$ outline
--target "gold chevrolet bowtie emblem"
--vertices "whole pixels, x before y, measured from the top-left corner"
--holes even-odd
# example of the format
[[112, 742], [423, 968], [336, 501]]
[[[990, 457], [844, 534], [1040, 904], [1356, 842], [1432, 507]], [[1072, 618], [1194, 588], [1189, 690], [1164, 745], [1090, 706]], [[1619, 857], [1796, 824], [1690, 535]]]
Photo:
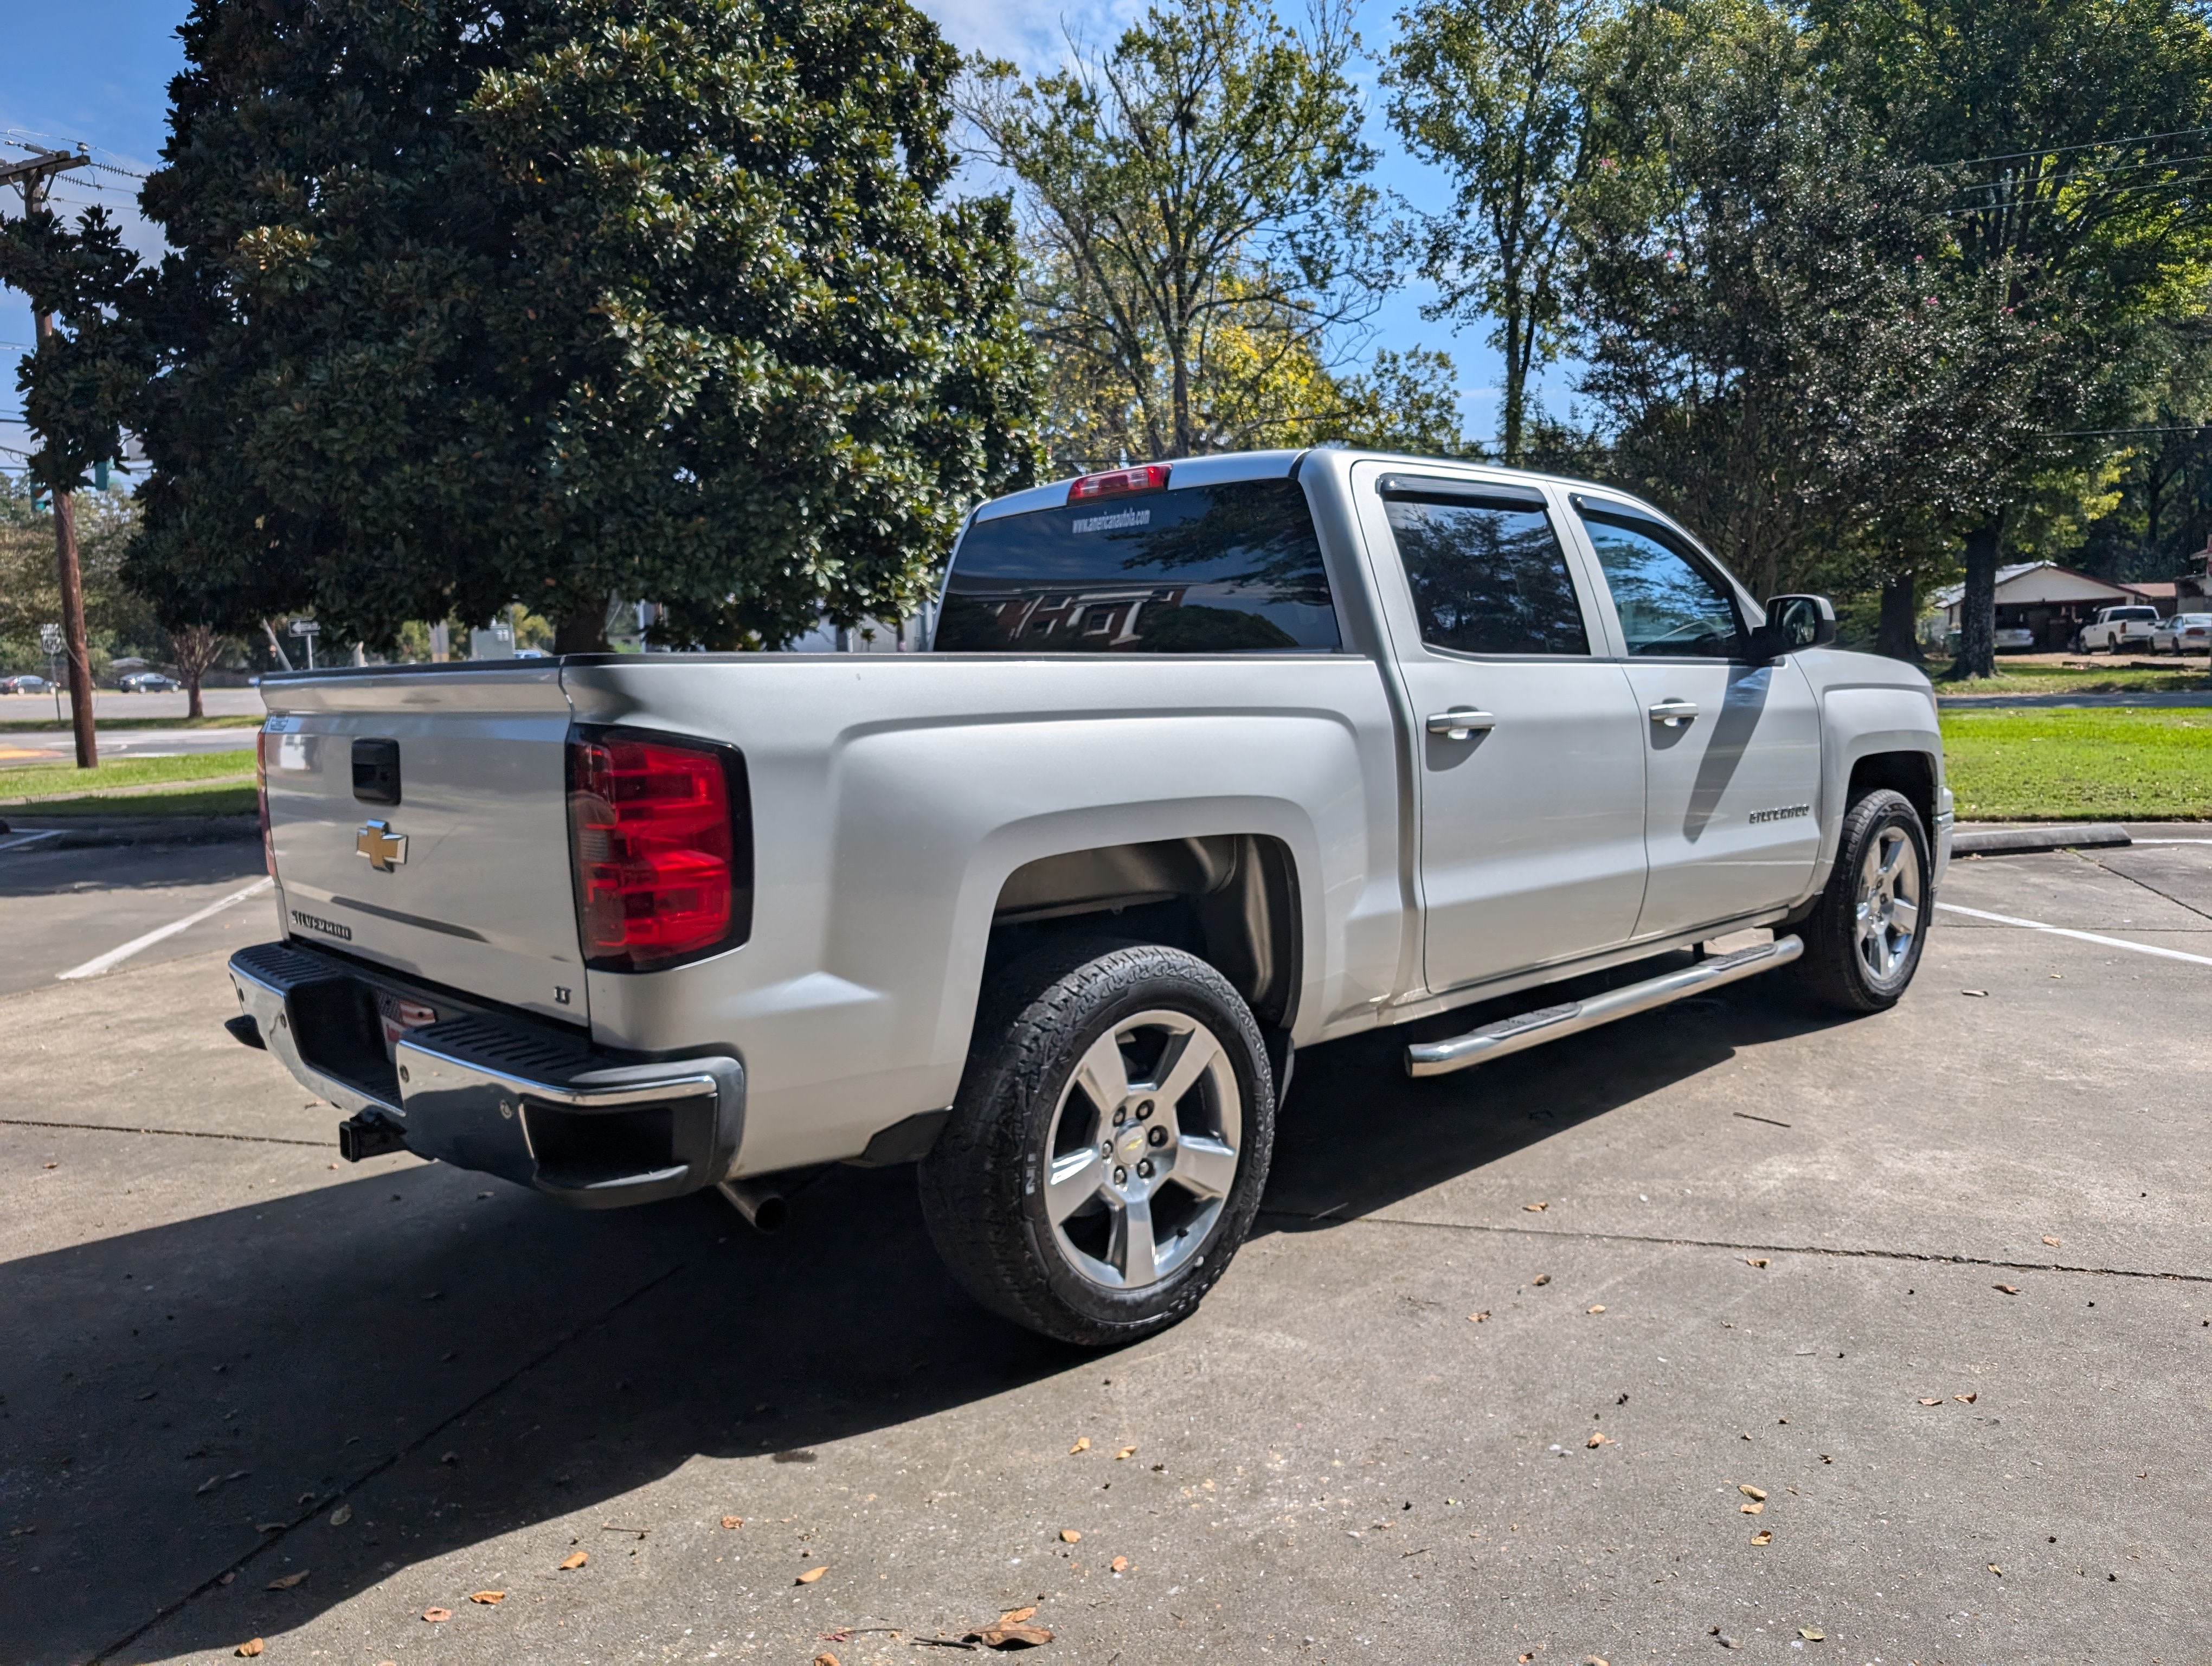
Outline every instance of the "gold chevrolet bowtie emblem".
[[380, 820], [371, 820], [364, 823], [356, 837], [356, 854], [368, 860], [376, 871], [388, 873], [406, 860], [407, 836], [392, 833], [388, 824]]

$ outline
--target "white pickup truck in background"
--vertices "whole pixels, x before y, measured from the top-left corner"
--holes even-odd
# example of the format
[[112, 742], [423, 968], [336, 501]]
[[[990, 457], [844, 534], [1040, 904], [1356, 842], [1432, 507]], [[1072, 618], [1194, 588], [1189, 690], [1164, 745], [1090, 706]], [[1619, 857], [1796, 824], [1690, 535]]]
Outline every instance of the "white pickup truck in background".
[[2123, 605], [2103, 607], [2075, 633], [2075, 651], [2084, 653], [2106, 652], [2113, 654], [2151, 648], [2154, 633], [2161, 621], [2155, 607], [2148, 605]]
[[[933, 652], [902, 655], [641, 654], [301, 673], [264, 680], [264, 806], [283, 939], [235, 955], [236, 1032], [343, 1110], [348, 1156], [405, 1148], [588, 1207], [641, 1203], [716, 1185], [757, 1219], [778, 1208], [779, 1177], [824, 1164], [917, 1162], [931, 1235], [965, 1287], [1002, 1314], [1056, 1337], [1107, 1346], [1174, 1322], [1220, 1276], [1254, 1217], [1295, 1049], [1527, 992], [1528, 1012], [1407, 1049], [1416, 1075], [1456, 1069], [1736, 978], [1787, 965], [1820, 1000], [1862, 1013], [1894, 1003], [1916, 968], [1952, 824], [1931, 690], [1914, 669], [1832, 648], [1832, 611], [1818, 597], [1755, 603], [1679, 526], [1616, 489], [1456, 463], [1331, 449], [1206, 457], [1062, 482], [982, 506], [955, 548]], [[1721, 956], [1699, 945], [1755, 927], [1774, 940]], [[1563, 1001], [1541, 991], [1569, 978], [1600, 992]]]

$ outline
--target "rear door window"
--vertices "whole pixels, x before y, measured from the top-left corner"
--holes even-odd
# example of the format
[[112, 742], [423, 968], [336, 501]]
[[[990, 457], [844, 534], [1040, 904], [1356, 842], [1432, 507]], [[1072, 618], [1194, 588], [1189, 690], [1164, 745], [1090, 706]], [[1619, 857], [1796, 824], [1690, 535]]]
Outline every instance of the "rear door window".
[[1564, 553], [1540, 495], [1528, 489], [1386, 475], [1379, 488], [1409, 584], [1423, 641], [1431, 647], [1473, 654], [1586, 656], [1589, 651], [1583, 616]]
[[1106, 499], [979, 521], [970, 526], [955, 556], [933, 646], [937, 651], [1023, 653], [1225, 653], [1338, 649], [1340, 639], [1334, 602], [1304, 493], [1293, 480], [1236, 482]]

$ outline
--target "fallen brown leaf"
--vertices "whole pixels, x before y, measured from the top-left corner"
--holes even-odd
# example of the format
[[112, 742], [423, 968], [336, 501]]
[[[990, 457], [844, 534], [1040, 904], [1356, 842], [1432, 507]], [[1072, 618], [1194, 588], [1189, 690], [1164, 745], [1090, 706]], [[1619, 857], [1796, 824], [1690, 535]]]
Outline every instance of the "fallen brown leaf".
[[1082, 1436], [1078, 1438], [1069, 1450], [1070, 1455], [1079, 1454], [1090, 1450], [1092, 1443], [1089, 1436]]
[[1079, 1530], [1072, 1529], [1062, 1529], [1058, 1536], [1062, 1542], [1072, 1545], [1079, 1541], [1082, 1536]]
[[2020, 1292], [2017, 1286], [2002, 1283], [1996, 1283], [1992, 1287], [1997, 1291], [2008, 1295], [2017, 1295]]
[[1771, 1265], [1770, 1258], [1763, 1257], [1745, 1257], [1745, 1263], [1755, 1268], [1766, 1268]]
[[1763, 1529], [1752, 1536], [1750, 1542], [1755, 1546], [1765, 1546], [1771, 1543], [1772, 1535], [1771, 1529]]
[[802, 1572], [797, 1576], [795, 1583], [800, 1584], [811, 1584], [821, 1579], [827, 1572], [827, 1566], [823, 1565]]
[[1808, 1641], [1819, 1641], [1825, 1640], [1825, 1633], [1817, 1627], [1802, 1626], [1798, 1628], [1800, 1639]]
[[474, 1603], [488, 1606], [494, 1606], [504, 1601], [507, 1594], [504, 1590], [484, 1590], [473, 1592], [468, 1599]]
[[1931, 1398], [1925, 1397], [1919, 1399], [1918, 1403], [1924, 1407], [1934, 1407], [1941, 1405], [1943, 1402], [1939, 1398]]
[[1764, 1501], [1769, 1495], [1765, 1491], [1750, 1484], [1739, 1484], [1738, 1489], [1741, 1493], [1754, 1500]]
[[1025, 1608], [1002, 1612], [997, 1623], [1001, 1626], [1018, 1625], [1032, 1618], [1039, 1611], [1035, 1604]]
[[562, 1571], [572, 1571], [584, 1566], [589, 1560], [587, 1553], [576, 1549], [557, 1565]]
[[995, 1650], [1006, 1650], [1039, 1646], [1053, 1641], [1053, 1633], [1047, 1628], [1023, 1624], [1008, 1625], [1000, 1622], [966, 1634], [963, 1640]]
[[308, 1578], [311, 1570], [303, 1570], [278, 1577], [270, 1581], [265, 1589], [272, 1590], [290, 1590]]
[[1583, 1666], [1609, 1666], [1609, 1662], [1600, 1657], [1591, 1656], [1586, 1661]]
[[1524, 1212], [1539, 1213], [1547, 1210], [1549, 1206], [1547, 1201], [1540, 1201], [1522, 1206]]
[[1119, 1449], [1115, 1454], [1115, 1461], [1124, 1461], [1135, 1456], [1139, 1449], [1133, 1444]]
[[2002, 1578], [2002, 1569], [1999, 1565], [1993, 1563], [1986, 1565], [1988, 1572]]
[[1608, 1444], [1616, 1444], [1613, 1438], [1600, 1432], [1593, 1431], [1585, 1444], [1587, 1449], [1595, 1449]]
[[1754, 1515], [1762, 1513], [1765, 1506], [1763, 1502], [1753, 1501], [1742, 1504], [1739, 1507], [1740, 1512]]
[[440, 1607], [430, 1607], [422, 1611], [421, 1617], [424, 1621], [431, 1623], [442, 1623], [450, 1620], [453, 1616], [451, 1610]]
[[1586, 1310], [1588, 1314], [1595, 1315], [1604, 1313], [1607, 1310], [1603, 1304], [1591, 1304]]
[[743, 1518], [732, 1515], [726, 1515], [720, 1518], [720, 1526], [726, 1529], [740, 1529], [743, 1525]]
[[2057, 1237], [2045, 1234], [2041, 1241], [2047, 1246], [2055, 1248], [2063, 1247], [2063, 1240]]
[[241, 1643], [235, 1650], [236, 1656], [246, 1657], [256, 1657], [263, 1653], [265, 1645], [263, 1639], [256, 1637]]
[[1116, 1555], [1109, 1564], [1109, 1572], [1117, 1574], [1125, 1573], [1131, 1566], [1127, 1556]]
[[1531, 1280], [1531, 1284], [1534, 1286], [1541, 1286], [1548, 1284], [1551, 1280], [1551, 1276], [1547, 1274], [1540, 1274]]
[[1962, 1403], [1972, 1404], [1978, 1401], [1978, 1392], [1954, 1395], [1953, 1399]]
[[1468, 1318], [1470, 1322], [1480, 1323], [1488, 1321], [1492, 1316], [1490, 1310], [1485, 1310], [1468, 1315]]
[[836, 1655], [825, 1651], [817, 1655], [811, 1666], [842, 1666]]

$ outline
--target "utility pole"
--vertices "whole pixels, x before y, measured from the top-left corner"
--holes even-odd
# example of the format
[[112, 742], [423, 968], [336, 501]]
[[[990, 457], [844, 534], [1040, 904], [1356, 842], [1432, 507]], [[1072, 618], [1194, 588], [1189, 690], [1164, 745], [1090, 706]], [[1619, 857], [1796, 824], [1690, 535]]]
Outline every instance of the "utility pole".
[[[76, 763], [80, 769], [93, 769], [98, 763], [94, 703], [83, 602], [82, 575], [70, 493], [57, 482], [48, 482], [55, 521], [59, 582]], [[0, 164], [0, 185], [15, 184], [21, 191], [27, 218], [43, 206], [52, 176], [89, 163], [88, 155], [26, 147], [34, 153], [29, 160]], [[38, 350], [43, 353], [55, 335], [51, 313], [40, 309], [34, 313]]]

